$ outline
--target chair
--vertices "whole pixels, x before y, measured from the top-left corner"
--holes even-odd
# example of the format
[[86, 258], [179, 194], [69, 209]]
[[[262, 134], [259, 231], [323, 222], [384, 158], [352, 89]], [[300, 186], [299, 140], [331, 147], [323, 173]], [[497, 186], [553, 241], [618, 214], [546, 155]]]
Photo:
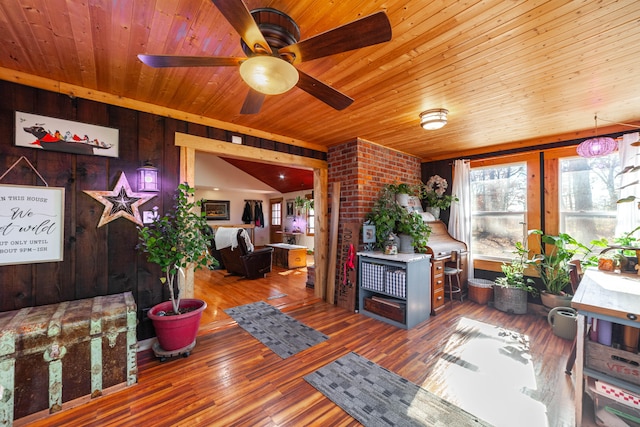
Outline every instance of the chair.
[[250, 251], [247, 246], [248, 235], [245, 229], [240, 228], [237, 233], [237, 239], [238, 245], [233, 249], [230, 247], [219, 249], [225, 268], [229, 274], [242, 276], [251, 279], [261, 278], [265, 277], [267, 273], [271, 272], [272, 266], [272, 258], [273, 248], [269, 247]]
[[[455, 263], [455, 268], [449, 265], [445, 265], [444, 273], [446, 280], [445, 292], [448, 292], [451, 302], [453, 307], [453, 294], [460, 294], [460, 299], [461, 303], [463, 300], [460, 274], [463, 272], [460, 265], [460, 252], [456, 250], [452, 250], [450, 255], [450, 259], [447, 263]], [[452, 279], [455, 275], [457, 282], [456, 286], [453, 285], [453, 281]]]
[[221, 256], [220, 251], [216, 249], [215, 238], [214, 239], [215, 234], [213, 228], [207, 225], [202, 231], [206, 238], [210, 241], [209, 252], [212, 257], [218, 262], [218, 266], [213, 269], [224, 269], [224, 263]]

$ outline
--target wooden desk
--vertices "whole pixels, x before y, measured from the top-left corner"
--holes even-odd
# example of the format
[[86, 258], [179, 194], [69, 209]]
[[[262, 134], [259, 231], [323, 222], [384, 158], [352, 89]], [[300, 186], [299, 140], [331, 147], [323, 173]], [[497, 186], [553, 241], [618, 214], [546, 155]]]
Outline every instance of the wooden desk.
[[299, 236], [303, 235], [303, 233], [301, 232], [290, 232], [276, 231], [276, 234], [282, 234], [283, 236], [283, 243], [293, 245], [297, 245]]
[[584, 363], [586, 331], [586, 317], [590, 316], [594, 318], [607, 320], [616, 323], [640, 328], [640, 278], [634, 274], [625, 274], [606, 272], [591, 268], [586, 271], [572, 300], [572, 306], [578, 310], [577, 322], [577, 345], [575, 370], [576, 376], [575, 400], [576, 410], [576, 426], [582, 426], [582, 403], [584, 391], [585, 376], [601, 379], [606, 382], [630, 391], [636, 394], [640, 394], [640, 387], [591, 369], [585, 368]]

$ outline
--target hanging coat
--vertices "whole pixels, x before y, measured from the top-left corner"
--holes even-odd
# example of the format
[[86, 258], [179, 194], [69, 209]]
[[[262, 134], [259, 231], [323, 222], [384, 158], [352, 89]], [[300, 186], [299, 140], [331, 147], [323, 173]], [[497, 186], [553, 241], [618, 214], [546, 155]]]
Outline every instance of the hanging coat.
[[255, 216], [254, 214], [255, 221], [255, 226], [260, 227], [264, 228], [264, 217], [262, 209], [262, 202], [256, 202], [255, 207]]
[[243, 213], [242, 218], [243, 223], [248, 224], [250, 224], [253, 220], [251, 207], [249, 201], [245, 202], [245, 205]]

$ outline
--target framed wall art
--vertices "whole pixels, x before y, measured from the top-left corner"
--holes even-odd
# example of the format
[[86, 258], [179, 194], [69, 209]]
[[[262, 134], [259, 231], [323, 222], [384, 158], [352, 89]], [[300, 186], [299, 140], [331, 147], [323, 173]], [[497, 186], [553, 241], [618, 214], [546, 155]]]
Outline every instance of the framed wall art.
[[15, 145], [47, 151], [63, 152], [67, 153], [113, 157], [119, 157], [119, 133], [118, 129], [64, 120], [16, 111], [15, 116]]
[[375, 225], [371, 225], [365, 224], [362, 229], [363, 229], [363, 243], [375, 243], [376, 241], [376, 230]]
[[205, 212], [206, 220], [230, 220], [230, 201], [212, 200], [205, 200], [202, 204], [202, 208]]
[[64, 225], [64, 199], [65, 189], [56, 187], [29, 186], [0, 184], [0, 265], [25, 264], [47, 262], [57, 262], [63, 260]]

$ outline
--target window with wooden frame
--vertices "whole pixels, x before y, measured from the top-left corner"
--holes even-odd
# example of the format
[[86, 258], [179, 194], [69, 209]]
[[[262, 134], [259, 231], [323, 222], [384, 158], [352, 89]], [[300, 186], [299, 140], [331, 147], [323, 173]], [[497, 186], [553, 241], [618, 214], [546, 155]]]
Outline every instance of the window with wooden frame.
[[544, 155], [545, 184], [545, 206], [550, 207], [546, 209], [545, 226], [545, 233], [550, 234], [566, 233], [587, 246], [593, 240], [604, 238], [613, 243], [616, 234], [617, 214], [617, 201], [620, 197], [621, 178], [619, 154], [615, 152], [609, 155], [591, 158], [584, 158], [577, 155], [574, 146], [546, 151]]
[[306, 213], [306, 234], [309, 236], [313, 236], [315, 233], [315, 214], [313, 206], [313, 201], [312, 194], [308, 194], [304, 197], [311, 202], [308, 206]]
[[271, 225], [276, 226], [280, 226], [282, 221], [282, 203], [281, 201], [279, 202], [275, 202], [271, 204]]
[[512, 259], [515, 243], [526, 238], [528, 229], [540, 228], [541, 220], [540, 160], [538, 152], [522, 154], [489, 159], [471, 161], [472, 235], [471, 245], [476, 262], [475, 267], [499, 272], [502, 262]]

